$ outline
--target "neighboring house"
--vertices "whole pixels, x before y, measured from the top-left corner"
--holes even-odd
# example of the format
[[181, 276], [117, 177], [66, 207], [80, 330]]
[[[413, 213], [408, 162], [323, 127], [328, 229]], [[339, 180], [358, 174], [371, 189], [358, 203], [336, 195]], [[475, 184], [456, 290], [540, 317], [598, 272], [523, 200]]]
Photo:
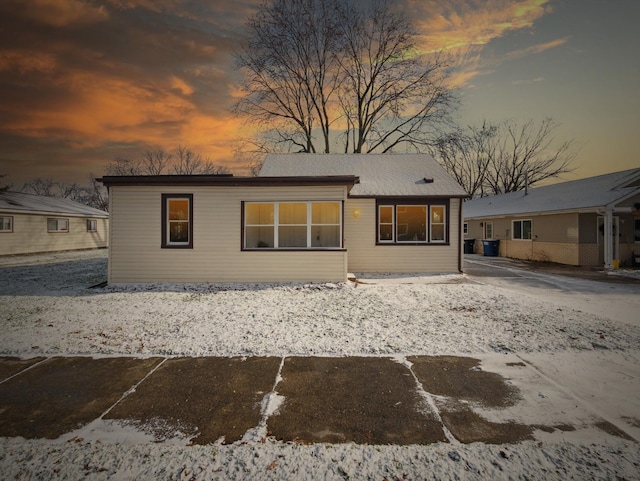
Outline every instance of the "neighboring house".
[[465, 239], [475, 239], [475, 252], [483, 252], [482, 239], [499, 240], [499, 255], [514, 258], [553, 262], [572, 265], [612, 267], [615, 259], [624, 265], [632, 265], [640, 251], [640, 169], [633, 169], [599, 176], [494, 196], [474, 199], [465, 203]]
[[277, 282], [300, 281], [332, 282], [346, 280], [348, 272], [461, 272], [461, 204], [466, 194], [434, 160], [425, 155], [296, 155], [268, 156], [258, 177], [208, 176], [109, 176], [99, 179], [109, 188], [111, 223], [109, 282]]
[[109, 214], [67, 199], [55, 198], [15, 192], [0, 192], [0, 255], [9, 255], [100, 248], [108, 247]]

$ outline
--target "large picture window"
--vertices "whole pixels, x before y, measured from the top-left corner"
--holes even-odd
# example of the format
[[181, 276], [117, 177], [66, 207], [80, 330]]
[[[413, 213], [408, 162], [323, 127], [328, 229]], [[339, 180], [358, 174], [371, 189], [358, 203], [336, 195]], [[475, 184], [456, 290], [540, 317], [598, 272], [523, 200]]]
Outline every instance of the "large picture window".
[[531, 240], [532, 236], [532, 220], [514, 220], [512, 223], [512, 238], [515, 240]]
[[378, 217], [377, 242], [381, 244], [435, 244], [448, 242], [447, 213], [447, 205], [429, 204], [396, 204], [390, 205], [378, 204]]
[[193, 248], [193, 194], [162, 194], [162, 217], [163, 221], [162, 232], [162, 248]]
[[342, 248], [342, 204], [338, 202], [320, 202], [307, 201], [303, 202], [244, 202], [244, 232], [243, 249], [255, 249], [264, 248], [277, 249]]

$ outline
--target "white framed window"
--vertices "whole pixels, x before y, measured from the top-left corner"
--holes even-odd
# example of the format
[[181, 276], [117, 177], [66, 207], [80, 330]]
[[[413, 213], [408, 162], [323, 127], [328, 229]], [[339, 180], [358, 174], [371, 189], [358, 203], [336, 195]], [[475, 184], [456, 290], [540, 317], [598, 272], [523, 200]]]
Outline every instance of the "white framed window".
[[490, 240], [493, 239], [493, 222], [485, 222], [484, 229], [484, 239]]
[[532, 220], [516, 220], [512, 221], [512, 240], [532, 240]]
[[64, 218], [47, 218], [47, 231], [50, 233], [65, 233], [69, 232], [69, 220]]
[[378, 205], [377, 236], [377, 244], [435, 244], [448, 242], [447, 205], [443, 204], [411, 204], [407, 203], [397, 204], [390, 204], [382, 203]]
[[342, 203], [333, 201], [304, 201], [300, 202], [244, 202], [243, 249], [331, 249], [342, 248]]
[[395, 211], [394, 206], [386, 205], [380, 205], [378, 208], [379, 223], [378, 221], [378, 242], [394, 242], [394, 217]]
[[87, 219], [86, 223], [87, 231], [88, 232], [97, 232], [97, 220], [93, 219]]
[[9, 233], [13, 232], [13, 217], [11, 216], [0, 216], [0, 233]]
[[162, 194], [162, 225], [161, 248], [193, 248], [193, 194]]
[[445, 213], [447, 208], [443, 205], [432, 205], [430, 208], [430, 240], [432, 243], [445, 242], [446, 238], [446, 220]]

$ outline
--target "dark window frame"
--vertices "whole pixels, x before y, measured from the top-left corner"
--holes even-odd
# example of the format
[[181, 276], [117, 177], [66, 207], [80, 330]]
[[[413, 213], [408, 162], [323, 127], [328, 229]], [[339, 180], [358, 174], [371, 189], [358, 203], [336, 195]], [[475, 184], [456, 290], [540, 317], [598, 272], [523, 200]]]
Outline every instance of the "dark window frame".
[[[161, 248], [166, 249], [193, 249], [193, 226], [194, 222], [193, 213], [193, 194], [175, 194], [161, 194]], [[167, 204], [169, 199], [187, 199], [189, 202], [189, 243], [179, 244], [170, 243], [168, 237], [168, 228], [169, 224]]]
[[97, 220], [95, 219], [87, 219], [86, 222], [87, 232], [97, 232], [98, 228], [97, 227]]
[[[375, 246], [446, 246], [450, 245], [450, 231], [451, 227], [450, 216], [451, 215], [450, 198], [376, 198], [375, 219]], [[427, 222], [426, 240], [417, 242], [397, 241], [397, 206], [426, 206]], [[431, 241], [431, 207], [442, 206], [446, 209], [445, 216], [445, 241]], [[380, 206], [393, 206], [393, 240], [380, 240]]]
[[[57, 234], [60, 233], [69, 233], [70, 231], [70, 222], [69, 218], [59, 217], [48, 217], [47, 220], [47, 233]], [[61, 221], [66, 221], [66, 229], [62, 229], [56, 228], [56, 230], [50, 230], [49, 225], [50, 221], [56, 221], [56, 227], [58, 226], [58, 222]]]
[[[0, 233], [13, 233], [14, 231], [14, 217], [12, 216], [6, 215], [2, 215], [0, 218], [3, 221], [0, 221]], [[6, 218], [10, 219], [10, 229], [3, 229], [2, 226], [4, 226], [4, 219]]]

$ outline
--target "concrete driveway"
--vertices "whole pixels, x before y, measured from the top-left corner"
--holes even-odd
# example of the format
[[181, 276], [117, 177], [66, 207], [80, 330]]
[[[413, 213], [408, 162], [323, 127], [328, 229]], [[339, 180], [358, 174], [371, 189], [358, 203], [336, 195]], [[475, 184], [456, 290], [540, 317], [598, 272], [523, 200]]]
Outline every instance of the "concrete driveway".
[[416, 356], [404, 358], [357, 357], [335, 358], [320, 357], [182, 358], [113, 358], [61, 357], [28, 359], [0, 358], [0, 436], [26, 438], [124, 440], [135, 432], [143, 434], [148, 442], [228, 443], [271, 436], [278, 440], [303, 443], [426, 444], [437, 442], [459, 442], [512, 443], [554, 433], [561, 435], [578, 431], [631, 439], [628, 433], [594, 413], [587, 405], [576, 405], [576, 399], [548, 381], [516, 355], [493, 354], [480, 359], [448, 356]]

